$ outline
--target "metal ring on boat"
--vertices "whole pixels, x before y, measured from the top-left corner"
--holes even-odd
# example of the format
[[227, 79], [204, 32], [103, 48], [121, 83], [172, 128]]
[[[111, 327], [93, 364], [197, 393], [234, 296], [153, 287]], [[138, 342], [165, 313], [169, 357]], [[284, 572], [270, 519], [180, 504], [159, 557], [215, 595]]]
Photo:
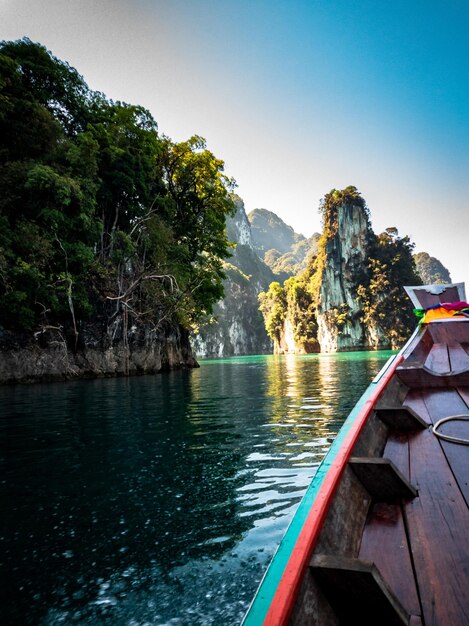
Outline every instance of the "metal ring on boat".
[[469, 420], [469, 415], [465, 414], [460, 415], [455, 415], [440, 419], [432, 428], [433, 433], [440, 438], [451, 442], [465, 445], [469, 445], [469, 440], [463, 438], [455, 437], [438, 432], [438, 428], [444, 423], [450, 421], [460, 421]]

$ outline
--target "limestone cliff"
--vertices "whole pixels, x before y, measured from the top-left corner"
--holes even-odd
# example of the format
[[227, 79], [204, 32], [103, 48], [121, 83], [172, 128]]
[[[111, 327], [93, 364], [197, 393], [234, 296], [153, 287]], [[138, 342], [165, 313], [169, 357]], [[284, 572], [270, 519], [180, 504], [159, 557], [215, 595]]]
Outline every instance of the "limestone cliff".
[[228, 239], [236, 244], [231, 257], [225, 264], [225, 270], [227, 277], [224, 282], [225, 297], [214, 308], [214, 318], [212, 322], [201, 326], [199, 332], [190, 339], [197, 356], [212, 357], [268, 353], [272, 351], [272, 343], [265, 329], [262, 316], [259, 310], [258, 295], [274, 278], [273, 273], [259, 257], [255, 250], [252, 238], [251, 230], [242, 199], [234, 196], [237, 211], [233, 218], [227, 218], [227, 227]]
[[0, 384], [24, 383], [65, 380], [77, 378], [94, 378], [156, 373], [165, 370], [198, 366], [191, 349], [187, 332], [179, 326], [168, 324], [158, 330], [146, 326], [130, 328], [127, 338], [123, 338], [121, 329], [113, 327], [113, 333], [105, 332], [95, 324], [88, 323], [80, 328], [80, 342], [76, 349], [70, 349], [59, 331], [52, 329], [33, 337], [0, 330]]
[[321, 205], [324, 230], [319, 242], [317, 255], [311, 258], [304, 271], [288, 279], [282, 287], [279, 283], [272, 284], [267, 292], [259, 296], [267, 330], [272, 338], [276, 352], [300, 353], [321, 351], [326, 352], [396, 348], [402, 345], [415, 325], [411, 304], [404, 292], [403, 285], [421, 284], [412, 255], [413, 246], [408, 237], [400, 237], [396, 228], [392, 227], [377, 236], [371, 229], [368, 207], [355, 187], [350, 186], [341, 191], [333, 190], [326, 195]]
[[402, 345], [415, 325], [411, 305], [402, 287], [407, 284], [421, 284], [412, 255], [413, 245], [408, 237], [400, 237], [397, 229], [392, 226], [377, 236], [372, 230], [369, 219], [369, 211], [364, 200], [355, 187], [350, 186], [341, 191], [334, 190], [326, 195], [322, 206], [324, 226], [316, 268], [317, 274], [314, 281], [318, 288], [316, 307], [317, 337], [322, 352], [396, 348]]
[[[357, 200], [347, 200], [338, 206], [334, 227], [324, 241], [325, 255], [316, 315], [318, 330], [317, 338], [323, 352], [332, 352], [364, 349], [369, 347], [369, 338], [360, 318], [361, 308], [356, 296], [357, 277], [362, 273], [367, 261], [369, 243], [371, 234], [369, 220], [363, 204]], [[375, 345], [382, 343], [378, 332], [374, 341]]]

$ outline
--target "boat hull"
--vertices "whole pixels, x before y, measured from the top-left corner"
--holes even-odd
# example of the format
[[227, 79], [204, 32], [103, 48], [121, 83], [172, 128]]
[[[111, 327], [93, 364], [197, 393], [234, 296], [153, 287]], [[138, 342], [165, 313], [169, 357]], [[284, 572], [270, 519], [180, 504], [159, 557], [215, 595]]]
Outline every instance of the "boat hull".
[[[469, 320], [436, 323], [418, 329], [400, 353], [391, 359], [371, 384], [348, 417], [310, 485], [264, 578], [244, 621], [244, 626], [317, 624], [322, 626], [350, 624], [469, 624], [469, 551], [467, 539], [469, 528], [469, 448], [436, 437], [430, 426], [448, 415], [469, 414]], [[449, 426], [460, 434], [465, 425], [454, 424]]]

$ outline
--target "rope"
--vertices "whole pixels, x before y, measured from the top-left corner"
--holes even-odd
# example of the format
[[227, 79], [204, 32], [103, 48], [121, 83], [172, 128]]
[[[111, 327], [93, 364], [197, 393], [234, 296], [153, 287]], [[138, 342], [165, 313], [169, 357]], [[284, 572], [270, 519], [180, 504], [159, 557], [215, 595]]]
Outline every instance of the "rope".
[[459, 421], [469, 420], [469, 415], [454, 415], [439, 420], [432, 428], [433, 433], [440, 438], [451, 442], [465, 445], [469, 445], [469, 440], [463, 438], [455, 437], [438, 432], [438, 429], [443, 423], [451, 421]]

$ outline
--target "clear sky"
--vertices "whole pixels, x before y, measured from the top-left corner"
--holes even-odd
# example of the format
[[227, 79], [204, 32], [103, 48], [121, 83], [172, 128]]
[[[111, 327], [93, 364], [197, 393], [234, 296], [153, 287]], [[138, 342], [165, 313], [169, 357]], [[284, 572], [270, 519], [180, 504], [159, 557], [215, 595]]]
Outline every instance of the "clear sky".
[[369, 205], [375, 232], [394, 225], [415, 242], [417, 251], [425, 251], [443, 261], [455, 281], [465, 280], [469, 288], [468, 238], [469, 234], [469, 2], [465, 0], [73, 0], [0, 0], [0, 40], [27, 36], [46, 45], [54, 55], [77, 68], [91, 88], [102, 91], [110, 98], [143, 105], [153, 113], [161, 132], [179, 141], [198, 133], [207, 139], [209, 149], [225, 161], [226, 173], [236, 179], [247, 211], [267, 207], [304, 235], [320, 230], [319, 201], [330, 189], [356, 185]]

